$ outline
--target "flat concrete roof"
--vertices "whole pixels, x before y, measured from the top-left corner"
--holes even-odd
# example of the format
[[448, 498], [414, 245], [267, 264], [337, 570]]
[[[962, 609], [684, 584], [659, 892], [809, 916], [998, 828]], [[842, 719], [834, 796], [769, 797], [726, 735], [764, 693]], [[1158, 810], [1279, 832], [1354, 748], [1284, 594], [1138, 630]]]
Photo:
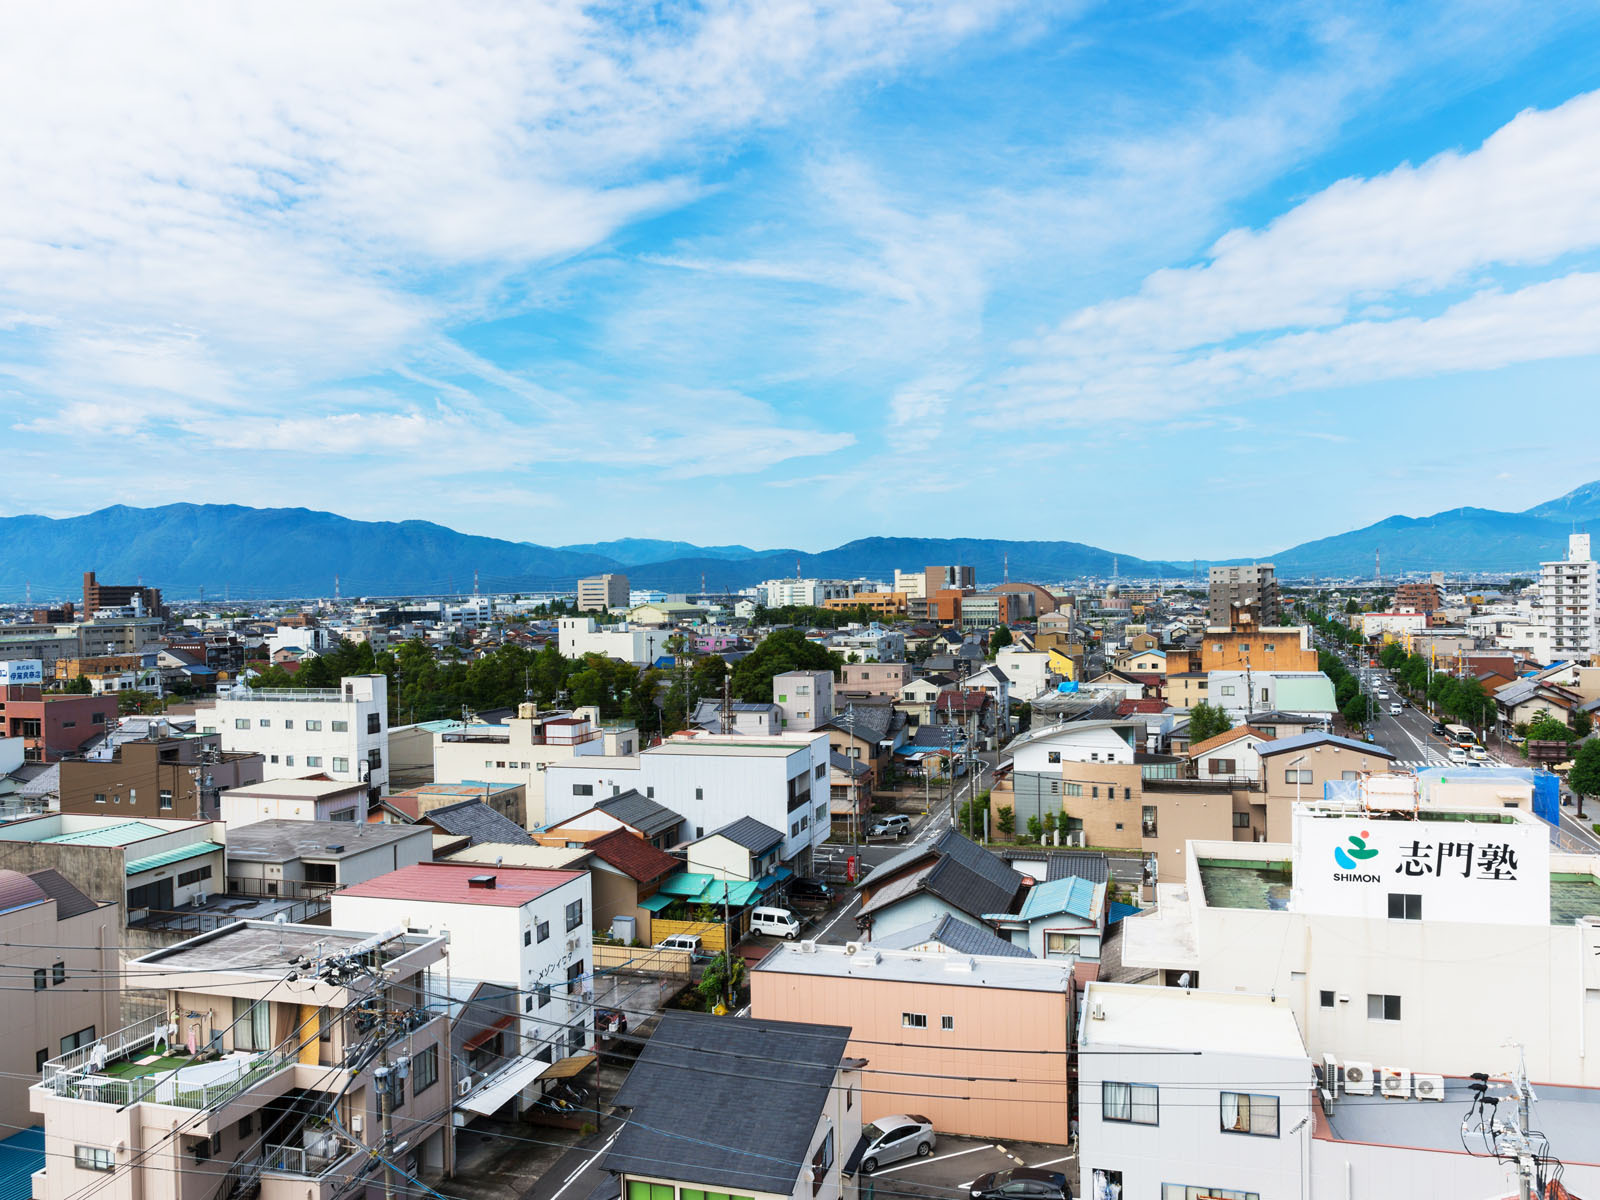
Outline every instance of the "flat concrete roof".
[[775, 744], [754, 742], [735, 744], [724, 742], [704, 742], [696, 740], [677, 742], [670, 741], [648, 749], [645, 753], [700, 756], [705, 755], [747, 757], [786, 757], [808, 750], [808, 743]]
[[297, 859], [340, 859], [411, 838], [422, 838], [431, 845], [432, 828], [427, 826], [348, 822], [318, 822], [275, 818], [228, 830], [228, 858], [259, 862], [279, 862]]
[[229, 789], [224, 795], [233, 796], [304, 799], [330, 796], [354, 790], [366, 791], [367, 784], [355, 781], [322, 780], [306, 778], [281, 778]]
[[1193, 909], [1186, 884], [1157, 883], [1157, 906], [1125, 918], [1119, 923], [1124, 966], [1161, 969], [1194, 969], [1198, 964], [1198, 951]]
[[303, 925], [247, 922], [237, 922], [225, 926], [217, 932], [153, 952], [136, 961], [179, 970], [257, 972], [280, 975], [287, 971], [290, 960], [302, 954], [341, 953], [370, 938], [372, 934]]
[[940, 952], [903, 951], [866, 946], [851, 955], [845, 946], [819, 945], [809, 952], [803, 943], [780, 944], [757, 965], [755, 970], [833, 978], [855, 978], [951, 986], [1065, 993], [1072, 975], [1072, 964], [1011, 956], [978, 956]]
[[1126, 1047], [1242, 1053], [1287, 1058], [1309, 1058], [1290, 1005], [1267, 996], [1095, 981], [1087, 985], [1080, 1029], [1081, 1047]]

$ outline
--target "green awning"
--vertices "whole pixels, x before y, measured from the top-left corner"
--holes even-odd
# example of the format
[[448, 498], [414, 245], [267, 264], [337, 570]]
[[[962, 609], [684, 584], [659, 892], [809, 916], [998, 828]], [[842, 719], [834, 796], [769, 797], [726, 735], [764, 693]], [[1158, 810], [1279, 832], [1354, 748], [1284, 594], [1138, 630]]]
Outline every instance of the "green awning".
[[125, 874], [129, 876], [226, 849], [223, 845], [208, 841], [186, 846], [127, 862], [125, 866]]
[[697, 897], [714, 882], [714, 877], [709, 874], [681, 872], [665, 878], [660, 885], [659, 892], [682, 898]]
[[680, 898], [658, 892], [658, 893], [640, 902], [639, 907], [651, 913], [659, 913]]

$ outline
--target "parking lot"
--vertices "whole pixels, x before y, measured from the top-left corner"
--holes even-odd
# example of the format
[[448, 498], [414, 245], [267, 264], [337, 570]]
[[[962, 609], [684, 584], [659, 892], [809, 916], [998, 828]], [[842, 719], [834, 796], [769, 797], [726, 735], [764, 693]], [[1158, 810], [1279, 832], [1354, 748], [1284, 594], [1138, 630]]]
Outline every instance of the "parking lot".
[[1020, 1166], [1041, 1167], [1067, 1174], [1073, 1196], [1078, 1195], [1076, 1156], [1064, 1145], [999, 1142], [942, 1135], [934, 1152], [926, 1158], [912, 1159], [880, 1168], [875, 1174], [860, 1178], [863, 1200], [875, 1195], [885, 1200], [905, 1196], [944, 1200], [966, 1196], [973, 1181], [984, 1174]]

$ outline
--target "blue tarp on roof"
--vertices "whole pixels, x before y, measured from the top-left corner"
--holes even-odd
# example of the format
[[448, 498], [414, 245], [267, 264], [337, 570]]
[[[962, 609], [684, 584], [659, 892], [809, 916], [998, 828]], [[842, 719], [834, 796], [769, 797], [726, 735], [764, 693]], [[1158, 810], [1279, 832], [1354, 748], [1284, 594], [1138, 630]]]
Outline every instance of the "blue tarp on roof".
[[1107, 924], [1113, 924], [1127, 917], [1138, 914], [1143, 910], [1136, 906], [1119, 901], [1111, 901], [1108, 907]]
[[1542, 771], [1535, 774], [1533, 780], [1533, 807], [1535, 814], [1554, 826], [1560, 826], [1560, 785], [1558, 777], [1551, 773]]
[[30, 1127], [0, 1141], [0, 1200], [30, 1200], [33, 1188], [31, 1175], [45, 1167], [45, 1136], [42, 1127]]

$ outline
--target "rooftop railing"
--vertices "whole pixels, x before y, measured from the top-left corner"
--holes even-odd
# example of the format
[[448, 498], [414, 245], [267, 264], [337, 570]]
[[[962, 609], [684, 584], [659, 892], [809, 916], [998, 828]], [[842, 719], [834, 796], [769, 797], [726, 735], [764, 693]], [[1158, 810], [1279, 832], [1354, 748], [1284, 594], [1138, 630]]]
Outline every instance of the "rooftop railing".
[[106, 1062], [132, 1056], [133, 1051], [153, 1044], [166, 1033], [169, 1022], [167, 1013], [163, 1010], [75, 1050], [46, 1061], [42, 1071], [42, 1081], [49, 1085], [61, 1074], [86, 1073], [98, 1047], [104, 1047]]
[[346, 698], [344, 692], [337, 688], [307, 688], [303, 689], [285, 688], [254, 688], [246, 690], [236, 690], [232, 684], [218, 687], [218, 698], [225, 700], [266, 701], [318, 701], [341, 700]]

